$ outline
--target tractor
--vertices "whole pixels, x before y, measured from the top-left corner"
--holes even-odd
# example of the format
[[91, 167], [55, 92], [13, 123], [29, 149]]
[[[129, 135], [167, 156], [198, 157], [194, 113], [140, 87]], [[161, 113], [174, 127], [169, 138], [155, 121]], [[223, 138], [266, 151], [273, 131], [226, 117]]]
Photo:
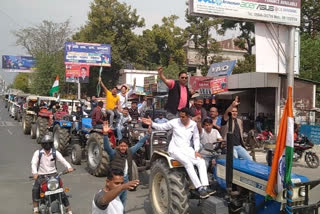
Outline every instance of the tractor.
[[[254, 214], [275, 213], [284, 212], [287, 202], [286, 197], [287, 193], [286, 189], [279, 193], [275, 199], [271, 200], [265, 200], [266, 195], [265, 191], [270, 172], [270, 167], [266, 165], [247, 160], [233, 159], [233, 147], [231, 139], [233, 137], [229, 126], [229, 132], [227, 136], [227, 145], [226, 154], [223, 156], [221, 150], [217, 151], [209, 146], [205, 145], [207, 151], [215, 152], [217, 156], [216, 160], [216, 164], [212, 172], [213, 178], [210, 186], [216, 190], [215, 194], [206, 199], [200, 199], [195, 190], [182, 164], [170, 157], [168, 153], [164, 150], [152, 152], [149, 187], [151, 204], [154, 213], [161, 213], [180, 214], [189, 212], [189, 199], [198, 199], [199, 212], [204, 214], [229, 213]], [[309, 204], [309, 196], [310, 190], [320, 183], [320, 180], [314, 181], [310, 181], [307, 177], [291, 173], [291, 179], [294, 184], [292, 188], [292, 207], [293, 213], [317, 213], [320, 201], [315, 204]], [[233, 124], [230, 120], [229, 124]]]
[[30, 134], [32, 139], [35, 139], [36, 135], [36, 128], [35, 124], [37, 116], [38, 109], [36, 104], [37, 102], [38, 97], [34, 95], [31, 95], [26, 97], [26, 101], [23, 106], [22, 117], [22, 125], [23, 133], [27, 135]]
[[51, 103], [51, 102], [56, 101], [56, 98], [55, 97], [51, 97], [39, 96], [37, 101], [37, 105], [38, 105], [40, 110], [39, 111], [37, 114], [36, 125], [35, 129], [36, 131], [36, 142], [39, 143], [44, 135], [48, 132], [48, 128], [50, 128], [52, 124], [53, 116], [53, 112], [48, 109]]

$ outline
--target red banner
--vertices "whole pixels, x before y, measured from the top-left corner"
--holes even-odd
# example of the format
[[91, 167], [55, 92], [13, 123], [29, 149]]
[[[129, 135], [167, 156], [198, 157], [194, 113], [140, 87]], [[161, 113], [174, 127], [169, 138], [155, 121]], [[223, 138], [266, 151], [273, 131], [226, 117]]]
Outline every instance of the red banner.
[[89, 81], [89, 70], [90, 66], [88, 65], [70, 64], [69, 63], [66, 67], [65, 78], [66, 82], [71, 82], [76, 83], [80, 82], [81, 83], [88, 83]]

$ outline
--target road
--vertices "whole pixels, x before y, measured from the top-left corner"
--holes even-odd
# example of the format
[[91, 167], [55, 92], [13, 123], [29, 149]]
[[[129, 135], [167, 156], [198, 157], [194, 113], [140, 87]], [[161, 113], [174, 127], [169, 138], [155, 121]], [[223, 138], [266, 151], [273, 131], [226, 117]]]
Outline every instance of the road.
[[[0, 103], [0, 172], [0, 214], [32, 213], [32, 208], [31, 191], [33, 182], [28, 178], [31, 173], [30, 164], [33, 152], [41, 147], [28, 135], [23, 135], [21, 124], [8, 117], [8, 113], [1, 98]], [[98, 190], [104, 186], [105, 182], [105, 178], [99, 178], [89, 175], [85, 168], [87, 164], [83, 162], [81, 166], [74, 166], [75, 172], [63, 176], [64, 185], [70, 188], [71, 197], [70, 202], [74, 213], [79, 214], [87, 214], [91, 212], [91, 205], [93, 196]], [[126, 213], [131, 214], [148, 214], [152, 213], [148, 196], [148, 177], [147, 172], [140, 174], [141, 183], [136, 192], [129, 192]], [[307, 176], [313, 180], [320, 177], [320, 168], [316, 169], [308, 169], [302, 162], [294, 165], [293, 171]], [[315, 201], [320, 198], [320, 186], [311, 192], [311, 200]], [[264, 161], [264, 154], [257, 154], [259, 161]], [[199, 213], [194, 205], [191, 213]], [[58, 163], [58, 169], [64, 169]], [[70, 161], [69, 156], [66, 160]]]

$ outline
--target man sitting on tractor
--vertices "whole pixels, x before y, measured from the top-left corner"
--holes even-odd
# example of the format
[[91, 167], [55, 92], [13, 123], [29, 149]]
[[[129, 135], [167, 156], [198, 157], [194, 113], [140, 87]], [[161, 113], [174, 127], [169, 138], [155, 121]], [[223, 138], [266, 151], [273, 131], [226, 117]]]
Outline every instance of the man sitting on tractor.
[[[199, 152], [200, 148], [199, 133], [196, 122], [192, 121], [190, 118], [190, 112], [188, 108], [182, 108], [179, 113], [179, 118], [173, 119], [165, 123], [161, 124], [153, 123], [151, 119], [143, 118], [142, 120], [145, 124], [150, 125], [157, 130], [173, 130], [173, 135], [169, 145], [168, 151], [170, 156], [181, 163], [185, 168], [192, 182], [198, 193], [200, 198], [206, 198], [215, 192], [209, 188], [209, 185], [206, 164], [202, 156]], [[200, 180], [193, 166], [196, 165], [199, 172]], [[192, 144], [191, 140], [193, 140], [193, 147], [191, 146]]]
[[[203, 120], [202, 125], [203, 123], [203, 129], [201, 125], [201, 120], [200, 118], [198, 122], [198, 126], [200, 137], [200, 142], [202, 146], [203, 147], [205, 144], [209, 143], [210, 144], [215, 144], [214, 147], [215, 149], [218, 145], [217, 144], [218, 141], [223, 141], [223, 140], [220, 134], [217, 129], [213, 129], [213, 122], [211, 119], [207, 118], [208, 119]], [[201, 149], [200, 154], [202, 155], [206, 162], [206, 166], [209, 167], [210, 165], [214, 166], [215, 164], [215, 158], [212, 153], [207, 151], [203, 148]], [[221, 145], [224, 146], [226, 145]]]
[[[114, 169], [119, 169], [124, 171], [124, 183], [128, 183], [127, 182], [132, 180], [132, 169], [133, 157], [136, 152], [142, 147], [150, 136], [151, 131], [151, 127], [150, 126], [147, 135], [136, 143], [135, 145], [129, 148], [129, 140], [126, 138], [122, 138], [119, 142], [119, 143], [115, 150], [111, 148], [108, 137], [107, 132], [104, 136], [104, 148], [105, 150], [108, 154], [111, 160], [110, 167]], [[119, 196], [121, 201], [122, 201], [124, 208], [126, 203], [127, 195], [127, 190], [123, 190]], [[106, 124], [107, 128], [105, 129], [109, 129], [109, 128]]]
[[103, 118], [102, 111], [101, 111], [103, 106], [103, 102], [101, 101], [99, 101], [97, 107], [94, 108], [92, 114], [92, 124], [93, 128], [98, 129], [102, 129], [103, 125]]

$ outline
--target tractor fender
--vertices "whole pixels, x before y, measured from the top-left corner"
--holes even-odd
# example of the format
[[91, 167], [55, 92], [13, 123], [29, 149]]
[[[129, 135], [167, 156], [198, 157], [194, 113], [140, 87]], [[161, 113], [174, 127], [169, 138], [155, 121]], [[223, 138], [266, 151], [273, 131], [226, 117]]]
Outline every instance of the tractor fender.
[[168, 153], [162, 150], [156, 150], [158, 151], [154, 151], [153, 155], [152, 153], [151, 162], [150, 160], [151, 163], [158, 159], [162, 158], [163, 159], [167, 161], [165, 162], [167, 162], [170, 169], [173, 168], [177, 168], [184, 167], [181, 163], [171, 157], [170, 157]]

